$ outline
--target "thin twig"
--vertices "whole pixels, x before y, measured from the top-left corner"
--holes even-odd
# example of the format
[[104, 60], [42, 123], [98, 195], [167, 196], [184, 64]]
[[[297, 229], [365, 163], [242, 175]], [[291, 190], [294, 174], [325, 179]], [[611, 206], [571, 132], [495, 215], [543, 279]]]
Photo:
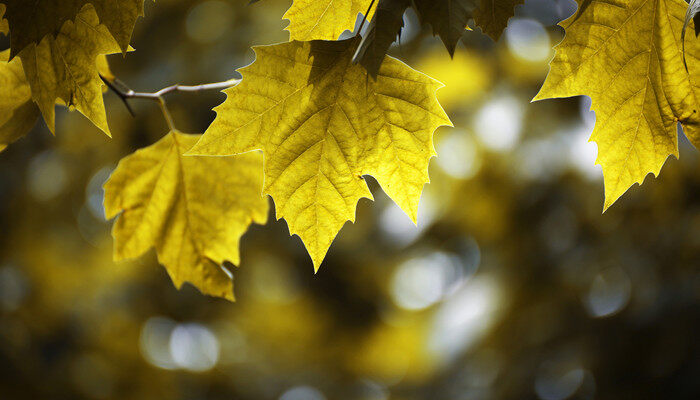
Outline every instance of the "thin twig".
[[158, 102], [168, 126], [172, 130], [176, 130], [174, 126], [173, 120], [163, 96], [176, 91], [183, 92], [196, 92], [210, 90], [222, 90], [236, 85], [240, 83], [240, 79], [232, 79], [227, 81], [200, 85], [190, 86], [176, 84], [162, 89], [156, 92], [151, 93], [143, 92], [136, 92], [131, 89], [122, 82], [117, 79], [111, 81], [100, 75], [102, 80], [122, 101], [133, 117], [134, 113], [128, 101], [130, 99], [145, 99]]

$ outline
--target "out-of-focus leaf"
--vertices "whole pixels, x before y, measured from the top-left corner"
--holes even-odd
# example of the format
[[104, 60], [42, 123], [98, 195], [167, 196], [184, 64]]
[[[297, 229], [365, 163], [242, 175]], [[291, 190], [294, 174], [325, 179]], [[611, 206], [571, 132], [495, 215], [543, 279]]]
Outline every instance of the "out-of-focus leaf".
[[420, 70], [443, 83], [445, 87], [438, 92], [438, 98], [442, 106], [447, 110], [467, 107], [483, 96], [493, 84], [493, 62], [475, 51], [467, 50], [457, 52], [453, 60], [445, 62], [444, 51], [436, 49], [417, 62], [416, 67]]
[[346, 221], [354, 221], [356, 205], [360, 198], [372, 196], [362, 175], [374, 175], [388, 195], [416, 222], [418, 204], [424, 184], [428, 182], [428, 162], [434, 154], [433, 133], [438, 126], [451, 124], [435, 96], [440, 83], [388, 56], [381, 67], [376, 81], [369, 78], [364, 68], [351, 63], [357, 40], [296, 42], [254, 48], [259, 59], [240, 71], [244, 77], [241, 84], [226, 91], [228, 99], [216, 109], [217, 118], [190, 153], [202, 155], [227, 155], [262, 149], [266, 158], [264, 191], [272, 196], [276, 203], [277, 217], [287, 219], [291, 233], [301, 236], [317, 270], [332, 241]]
[[11, 59], [31, 44], [38, 44], [48, 35], [58, 35], [66, 22], [75, 20], [84, 10], [87, 4], [93, 5], [101, 24], [105, 25], [110, 33], [116, 40], [123, 52], [127, 51], [133, 28], [138, 17], [143, 15], [144, 0], [0, 0], [7, 6], [6, 17], [9, 23], [11, 46]]
[[[366, 13], [373, 0], [295, 0], [283, 17], [291, 22], [286, 29], [290, 32], [290, 40], [300, 40], [304, 41], [317, 40], [336, 40], [344, 31], [353, 29], [359, 13]], [[372, 17], [370, 12], [368, 19]]]
[[657, 175], [669, 155], [678, 156], [677, 122], [681, 122], [686, 135], [697, 148], [700, 144], [700, 50], [700, 41], [692, 41], [687, 49], [688, 73], [683, 65], [680, 37], [687, 5], [683, 0], [635, 0], [617, 4], [591, 1], [586, 9], [562, 24], [566, 29], [566, 37], [558, 46], [549, 74], [536, 99], [589, 95], [592, 99], [592, 109], [596, 112], [597, 122], [591, 139], [598, 144], [598, 162], [603, 168], [605, 187], [605, 210], [611, 205], [634, 183], [642, 183], [648, 172]]
[[158, 142], [123, 159], [105, 185], [105, 210], [107, 218], [118, 216], [113, 228], [115, 261], [138, 257], [152, 247], [156, 249], [159, 262], [165, 266], [174, 283], [178, 288], [185, 282], [193, 283], [203, 294], [234, 300], [232, 276], [222, 265], [226, 260], [236, 265], [240, 263], [239, 240], [253, 222], [263, 224], [267, 221], [268, 201], [261, 196], [262, 180], [262, 158], [260, 154], [253, 153], [232, 157], [182, 157], [183, 153], [190, 149], [199, 136], [172, 132]]
[[65, 104], [74, 107], [89, 119], [106, 134], [110, 135], [102, 95], [103, 82], [100, 80], [97, 59], [99, 55], [119, 53], [120, 49], [105, 26], [100, 24], [94, 8], [86, 7], [74, 20], [66, 22], [61, 30], [55, 37], [47, 36], [38, 44], [32, 43], [19, 54], [32, 92], [32, 97], [39, 107], [47, 124], [53, 133], [55, 129], [55, 103], [59, 100]]

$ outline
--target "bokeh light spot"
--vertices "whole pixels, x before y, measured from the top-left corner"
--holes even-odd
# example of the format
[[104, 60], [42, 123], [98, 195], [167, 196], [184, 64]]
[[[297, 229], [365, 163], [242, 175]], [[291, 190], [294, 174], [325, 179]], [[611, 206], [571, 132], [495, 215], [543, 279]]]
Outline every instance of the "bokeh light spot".
[[170, 350], [174, 363], [184, 369], [197, 372], [202, 372], [211, 369], [217, 364], [219, 356], [220, 348], [218, 340], [211, 330], [200, 324], [194, 323], [178, 324], [173, 330], [170, 337]]
[[523, 18], [512, 18], [509, 22], [506, 32], [507, 44], [509, 49], [513, 55], [523, 60], [531, 62], [542, 62], [548, 60], [551, 50], [551, 41], [547, 32], [542, 24], [536, 20]]
[[458, 258], [441, 252], [435, 252], [422, 257], [409, 259], [398, 267], [394, 274], [391, 284], [391, 294], [395, 304], [404, 309], [416, 311], [427, 308], [440, 300], [451, 287], [454, 282], [460, 280], [462, 270], [460, 267]]
[[30, 193], [36, 200], [43, 201], [51, 200], [63, 192], [68, 182], [67, 173], [63, 159], [53, 151], [46, 151], [33, 158], [28, 168], [27, 186]]
[[177, 324], [173, 321], [164, 317], [152, 317], [145, 322], [141, 330], [139, 343], [141, 352], [143, 356], [150, 364], [163, 369], [174, 369], [178, 367], [173, 360], [170, 351], [170, 346], [169, 342], [172, 331]]
[[618, 312], [624, 308], [630, 300], [631, 292], [631, 282], [625, 271], [620, 268], [611, 268], [596, 275], [591, 284], [585, 300], [585, 306], [590, 315], [594, 317], [604, 317], [612, 315]]
[[312, 387], [308, 386], [298, 386], [290, 389], [284, 392], [279, 398], [279, 400], [326, 400], [326, 397], [318, 390]]
[[474, 177], [478, 172], [481, 166], [481, 158], [476, 145], [474, 141], [466, 131], [454, 130], [450, 130], [439, 142], [437, 148], [438, 157], [436, 159], [438, 165], [448, 174], [454, 178], [461, 179], [468, 179]]
[[522, 128], [523, 109], [520, 100], [510, 95], [504, 95], [493, 99], [488, 102], [477, 112], [474, 124], [474, 128], [477, 135], [481, 142], [490, 149], [499, 152], [505, 152], [513, 149], [520, 139]]

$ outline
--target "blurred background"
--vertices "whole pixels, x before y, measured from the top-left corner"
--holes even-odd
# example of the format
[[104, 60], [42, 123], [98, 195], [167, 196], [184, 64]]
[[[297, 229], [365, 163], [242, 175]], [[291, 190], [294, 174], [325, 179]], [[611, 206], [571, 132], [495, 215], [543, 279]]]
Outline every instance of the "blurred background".
[[[448, 85], [437, 94], [456, 126], [436, 132], [437, 157], [430, 165], [431, 180], [422, 197], [418, 228], [370, 180], [376, 201], [361, 200], [356, 223], [344, 226], [317, 275], [298, 237], [290, 238], [284, 220], [253, 227], [242, 240], [242, 265], [234, 271], [237, 303], [202, 296], [191, 285], [177, 291], [152, 253], [130, 263], [112, 263], [111, 223], [103, 219], [102, 185], [120, 158], [159, 139], [168, 130], [155, 102], [132, 101], [137, 116], [133, 119], [113, 93], [104, 95], [114, 138], [110, 140], [77, 113], [59, 112], [56, 138], [40, 121], [31, 133], [0, 155], [0, 399], [238, 399], [242, 400], [577, 399], [700, 399], [700, 158], [679, 130], [681, 160], [669, 159], [659, 178], [632, 189], [603, 216], [602, 172], [594, 165], [596, 145], [586, 142], [596, 120], [587, 98], [530, 103], [547, 74], [547, 63], [564, 31], [555, 24], [575, 11], [573, 0], [527, 0], [497, 43], [478, 32], [466, 32], [453, 61], [429, 29], [420, 29], [414, 14], [406, 13], [406, 28], [392, 54]], [[282, 16], [291, 0], [267, 0], [248, 6], [248, 0], [146, 0], [146, 17], [138, 23], [132, 44], [138, 51], [109, 58], [114, 74], [136, 91], [154, 91], [174, 83], [193, 84], [221, 81], [238, 76], [235, 69], [253, 62], [250, 46], [287, 41]], [[211, 108], [224, 100], [220, 93], [172, 94], [167, 99], [180, 131], [201, 133], [215, 117]], [[0, 38], [0, 50], [9, 47], [8, 38]]]

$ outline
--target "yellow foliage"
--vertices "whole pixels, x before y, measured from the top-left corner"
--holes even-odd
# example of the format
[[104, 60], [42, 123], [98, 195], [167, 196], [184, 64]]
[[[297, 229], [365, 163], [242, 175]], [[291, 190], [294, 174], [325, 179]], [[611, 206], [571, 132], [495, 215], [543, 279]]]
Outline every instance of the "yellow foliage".
[[0, 151], [4, 150], [8, 145], [26, 134], [32, 127], [36, 121], [39, 115], [39, 110], [32, 101], [30, 88], [23, 71], [21, 62], [17, 57], [8, 63], [9, 53], [9, 49], [0, 53]]
[[114, 259], [120, 260], [138, 257], [151, 247], [155, 247], [159, 262], [165, 266], [175, 285], [179, 287], [187, 280], [205, 294], [234, 300], [232, 276], [222, 265], [226, 260], [237, 265], [240, 261], [238, 245], [240, 238], [252, 222], [263, 224], [267, 221], [268, 203], [261, 195], [262, 181], [262, 157], [256, 153], [224, 158], [182, 157], [183, 153], [190, 149], [199, 136], [172, 132], [155, 144], [124, 158], [105, 185], [105, 209], [107, 218], [118, 216], [113, 228], [115, 244]]
[[[8, 61], [10, 50], [0, 52], [0, 151], [4, 150], [8, 145], [22, 137], [34, 126], [40, 114], [40, 110], [32, 99], [30, 86], [26, 78], [20, 57]], [[97, 56], [97, 68], [100, 74], [110, 79], [114, 79], [105, 56]]]
[[313, 40], [336, 40], [346, 30], [352, 31], [359, 13], [365, 13], [373, 0], [295, 0], [283, 17], [291, 22], [286, 29], [290, 32], [290, 40], [308, 41]]
[[86, 5], [90, 4], [96, 10], [100, 23], [106, 26], [123, 51], [127, 51], [133, 28], [138, 17], [143, 15], [143, 8], [144, 0], [39, 0], [32, 1], [22, 0], [0, 0], [0, 2], [7, 6], [6, 17], [9, 22], [9, 28], [11, 35], [11, 52], [13, 57], [31, 44], [38, 44], [48, 35], [56, 35], [60, 33], [65, 23], [73, 20], [83, 12]]
[[373, 175], [389, 196], [415, 221], [422, 188], [428, 181], [428, 163], [434, 153], [433, 133], [437, 127], [451, 124], [435, 96], [440, 83], [388, 56], [381, 67], [376, 81], [369, 77], [363, 67], [350, 63], [357, 41], [353, 39], [334, 42], [298, 42], [256, 47], [257, 61], [240, 71], [244, 77], [242, 83], [226, 91], [228, 99], [216, 109], [217, 118], [190, 153], [200, 155], [227, 155], [262, 149], [265, 156], [265, 176], [264, 191], [275, 199], [277, 218], [286, 218], [291, 233], [301, 236], [317, 270], [332, 241], [346, 221], [354, 221], [356, 205], [360, 198], [372, 196], [362, 175]]
[[56, 36], [47, 36], [38, 44], [31, 43], [19, 54], [32, 92], [32, 97], [39, 107], [50, 130], [55, 132], [55, 114], [54, 107], [57, 100], [74, 107], [89, 119], [106, 134], [110, 135], [102, 97], [103, 83], [99, 77], [97, 57], [104, 54], [119, 53], [120, 48], [105, 26], [100, 24], [94, 8], [88, 6], [72, 21], [66, 22]]
[[596, 112], [597, 122], [591, 138], [598, 146], [598, 162], [603, 168], [605, 184], [605, 210], [611, 205], [634, 183], [642, 183], [648, 172], [657, 175], [669, 155], [678, 156], [677, 122], [681, 122], [686, 135], [697, 148], [700, 144], [700, 40], [686, 39], [688, 73], [683, 64], [680, 37], [687, 5], [683, 0], [631, 0], [617, 4], [578, 0], [581, 12], [561, 24], [566, 28], [566, 37], [557, 47], [546, 82], [535, 100], [550, 98], [589, 95], [592, 99], [592, 109]]

